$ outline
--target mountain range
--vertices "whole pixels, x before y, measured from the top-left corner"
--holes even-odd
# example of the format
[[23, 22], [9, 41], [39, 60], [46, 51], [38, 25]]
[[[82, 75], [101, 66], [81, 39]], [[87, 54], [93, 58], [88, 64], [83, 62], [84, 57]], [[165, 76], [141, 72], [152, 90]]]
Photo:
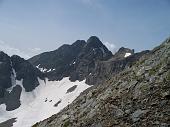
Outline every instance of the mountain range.
[[157, 126], [166, 127], [170, 126], [170, 110], [170, 43], [170, 39], [165, 40], [161, 45], [151, 50], [146, 50], [141, 52], [135, 53], [134, 50], [122, 47], [114, 54], [101, 42], [99, 38], [95, 36], [91, 36], [87, 41], [82, 40], [78, 40], [71, 45], [65, 44], [53, 51], [42, 53], [26, 60], [16, 55], [10, 56], [1, 51], [0, 56], [0, 127], [55, 127], [111, 127], [150, 126]]

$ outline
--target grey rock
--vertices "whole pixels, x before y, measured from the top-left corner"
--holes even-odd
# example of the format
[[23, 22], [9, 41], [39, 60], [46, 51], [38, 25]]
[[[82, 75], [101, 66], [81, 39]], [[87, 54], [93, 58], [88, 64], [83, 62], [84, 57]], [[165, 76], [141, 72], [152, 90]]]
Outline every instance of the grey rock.
[[133, 113], [131, 117], [134, 123], [135, 122], [137, 121], [140, 120], [140, 118], [143, 114], [147, 112], [147, 110], [143, 110], [139, 109], [137, 110]]

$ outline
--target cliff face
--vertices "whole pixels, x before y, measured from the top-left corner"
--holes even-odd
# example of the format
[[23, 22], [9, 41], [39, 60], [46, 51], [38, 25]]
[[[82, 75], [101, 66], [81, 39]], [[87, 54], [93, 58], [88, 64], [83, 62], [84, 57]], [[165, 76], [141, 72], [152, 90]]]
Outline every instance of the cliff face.
[[5, 52], [0, 52], [0, 105], [3, 104], [7, 105], [6, 106], [6, 110], [9, 111], [11, 111], [17, 109], [20, 105], [20, 97], [22, 89], [21, 86], [16, 83], [17, 80], [22, 80], [23, 82], [23, 87], [27, 93], [33, 90], [39, 85], [38, 78], [44, 79], [44, 74], [42, 73], [36, 68], [27, 61], [20, 57], [15, 55], [11, 57], [4, 53]]
[[[166, 127], [170, 126], [170, 62], [170, 39], [168, 39], [159, 46], [155, 48], [149, 53], [142, 56], [138, 61], [121, 72], [115, 75], [105, 82], [99, 85], [93, 87], [93, 89], [84, 92], [71, 104], [59, 113], [41, 122], [34, 125], [34, 127], [111, 127], [115, 126], [120, 127], [129, 127], [133, 126], [136, 127], [140, 126], [143, 127], [147, 126], [150, 127], [157, 126]], [[100, 66], [106, 66], [101, 64]]]

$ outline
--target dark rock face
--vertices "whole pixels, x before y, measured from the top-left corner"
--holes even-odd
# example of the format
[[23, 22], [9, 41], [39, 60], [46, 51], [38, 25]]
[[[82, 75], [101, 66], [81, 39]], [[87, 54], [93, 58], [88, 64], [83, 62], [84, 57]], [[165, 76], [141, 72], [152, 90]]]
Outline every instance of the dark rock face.
[[12, 86], [11, 81], [11, 71], [12, 73], [11, 64], [10, 57], [8, 55], [1, 51], [0, 54], [0, 97], [3, 97], [4, 93], [4, 91], [5, 89], [10, 87]]
[[71, 45], [64, 45], [62, 46], [58, 49], [54, 51], [44, 53], [36, 56], [30, 59], [29, 58], [30, 63], [31, 63], [36, 66], [39, 65], [39, 67], [42, 67], [48, 69], [55, 69], [55, 71], [49, 72], [47, 75], [50, 80], [61, 80], [63, 77], [68, 76], [72, 68], [70, 66], [71, 62], [72, 64], [76, 58], [79, 54], [82, 49], [86, 43], [86, 42], [82, 40], [79, 40], [77, 41]]
[[134, 53], [134, 49], [132, 49], [132, 50], [127, 48], [121, 47], [114, 55], [114, 59], [119, 60], [119, 59], [123, 59], [124, 58], [126, 53], [131, 53], [132, 56]]
[[29, 92], [36, 88], [39, 84], [37, 77], [41, 78], [39, 79], [44, 79], [44, 74], [40, 72], [37, 68], [33, 67], [29, 62], [18, 56], [15, 55], [11, 57], [11, 60], [13, 64], [14, 70], [15, 68], [16, 75], [16, 79], [19, 80], [23, 79], [23, 87], [25, 88], [26, 92]]
[[16, 118], [11, 118], [13, 119], [10, 119], [2, 123], [0, 123], [0, 127], [13, 127], [13, 124], [16, 122]]
[[[15, 55], [11, 57], [10, 57], [6, 54], [4, 52], [0, 52], [0, 104], [3, 104], [3, 102], [6, 106], [6, 110], [9, 111], [13, 110], [19, 107], [20, 105], [20, 97], [22, 89], [17, 83], [16, 85], [16, 80], [22, 80], [23, 82], [23, 84], [22, 84], [25, 89], [26, 92], [29, 92], [36, 88], [39, 84], [38, 79], [36, 78], [44, 79], [45, 75], [32, 65], [26, 60], [20, 57]], [[9, 92], [8, 88], [12, 89], [10, 92]], [[13, 85], [13, 88], [12, 87]]]
[[96, 65], [99, 61], [102, 61], [110, 59], [112, 57], [112, 53], [107, 49], [97, 37], [93, 36], [88, 39], [86, 44], [79, 55], [75, 61], [75, 64], [72, 65], [74, 69], [73, 70], [70, 75], [70, 79], [73, 81], [78, 80], [84, 80], [89, 74], [93, 72]]
[[46, 72], [47, 76], [49, 79], [50, 80], [60, 80], [64, 77], [68, 77], [69, 76], [71, 81], [80, 80], [84, 80], [87, 76], [93, 70], [95, 66], [97, 61], [101, 61], [106, 60], [112, 57], [112, 53], [107, 49], [97, 37], [93, 36], [89, 38], [87, 42], [80, 40], [77, 41], [71, 45], [64, 45], [62, 46], [58, 49], [54, 51], [44, 53], [36, 56], [28, 60], [35, 66], [37, 66], [42, 67], [48, 69], [55, 69], [55, 70], [50, 72]]
[[16, 109], [19, 108], [20, 104], [21, 105], [20, 101], [20, 97], [22, 89], [21, 86], [17, 85], [16, 85], [11, 92], [6, 91], [5, 95], [3, 99], [4, 99], [4, 103], [6, 104], [6, 109], [7, 111], [11, 111]]

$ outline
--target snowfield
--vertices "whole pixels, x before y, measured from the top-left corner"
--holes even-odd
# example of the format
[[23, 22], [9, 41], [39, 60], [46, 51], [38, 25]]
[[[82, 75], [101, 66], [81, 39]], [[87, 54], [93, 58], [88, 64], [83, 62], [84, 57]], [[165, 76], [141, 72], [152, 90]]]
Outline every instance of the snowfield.
[[[80, 82], [79, 81], [73, 82], [70, 81], [68, 77], [67, 77], [65, 78], [64, 78], [60, 81], [48, 81], [48, 79], [45, 81], [39, 79], [40, 84], [36, 89], [31, 92], [25, 92], [25, 90], [22, 85], [22, 81], [16, 81], [16, 84], [20, 85], [22, 87], [22, 91], [20, 100], [21, 102], [21, 106], [17, 109], [13, 111], [7, 111], [5, 110], [6, 108], [5, 104], [0, 105], [0, 123], [1, 123], [12, 118], [16, 118], [16, 122], [13, 125], [13, 127], [29, 127], [36, 123], [37, 122], [41, 121], [57, 113], [69, 104], [73, 102], [80, 94], [82, 92], [86, 89], [90, 87], [90, 86], [85, 83], [85, 80]], [[73, 91], [69, 92], [67, 92], [67, 90], [77, 85]]]

